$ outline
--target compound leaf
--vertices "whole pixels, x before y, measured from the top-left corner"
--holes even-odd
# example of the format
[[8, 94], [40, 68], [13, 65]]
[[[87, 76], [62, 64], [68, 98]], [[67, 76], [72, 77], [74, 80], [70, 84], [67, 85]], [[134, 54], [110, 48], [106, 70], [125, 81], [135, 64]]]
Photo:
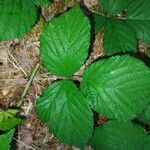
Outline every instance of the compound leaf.
[[138, 115], [144, 109], [147, 104], [150, 97], [150, 71], [148, 67], [146, 67], [144, 63], [130, 56], [118, 56], [96, 62], [92, 64], [85, 70], [81, 84], [81, 89], [84, 94], [87, 98], [88, 102], [94, 110], [110, 118], [114, 118], [118, 121], [127, 121], [132, 119]]
[[78, 147], [84, 147], [88, 141], [92, 134], [93, 122], [92, 117], [92, 113], [88, 105], [87, 104], [83, 95], [74, 84], [70, 81], [58, 81], [48, 86], [47, 88], [42, 94], [37, 101], [36, 105], [36, 109], [39, 117], [43, 122], [48, 122], [50, 127], [50, 128], [56, 137], [61, 141], [65, 143], [74, 145]]
[[0, 144], [1, 150], [9, 150], [10, 148], [10, 144], [12, 140], [14, 132], [14, 129], [10, 131], [5, 134], [1, 135], [0, 136]]
[[124, 52], [124, 53], [129, 51], [133, 51], [135, 52], [137, 48], [137, 42], [135, 33], [123, 22], [119, 20], [114, 18], [109, 18], [107, 22], [104, 27], [104, 37], [103, 41], [104, 51], [105, 51], [107, 55], [111, 55], [117, 53]]
[[24, 36], [25, 34], [26, 33], [31, 30], [32, 26], [33, 27], [37, 20], [37, 9], [33, 2], [30, 0], [1, 0], [0, 3], [0, 41], [11, 40], [16, 38], [20, 38]]
[[109, 15], [113, 15], [113, 16], [123, 11], [124, 11], [125, 8], [130, 4], [131, 0], [99, 0], [99, 2], [104, 11], [105, 12]]
[[81, 10], [79, 5], [76, 5], [76, 6], [67, 12], [62, 14], [61, 16], [50, 21], [47, 26], [46, 26], [40, 39], [41, 60], [46, 69], [56, 75], [61, 76], [70, 76], [72, 75], [82, 66], [86, 59], [88, 55], [88, 51], [90, 40], [90, 24], [88, 19], [83, 13]]
[[134, 31], [135, 29], [138, 39], [141, 40], [143, 42], [150, 44], [150, 8], [149, 10], [150, 6], [150, 1], [148, 0], [134, 0], [130, 5], [127, 10], [127, 18], [126, 22], [127, 22], [129, 26], [133, 28]]
[[109, 122], [100, 127], [96, 128], [96, 129], [92, 138], [90, 142], [94, 150], [109, 150], [107, 149], [116, 150], [128, 150], [126, 149], [135, 150], [142, 150], [144, 141], [145, 141], [146, 137], [146, 135], [143, 129], [131, 123], [123, 123]]

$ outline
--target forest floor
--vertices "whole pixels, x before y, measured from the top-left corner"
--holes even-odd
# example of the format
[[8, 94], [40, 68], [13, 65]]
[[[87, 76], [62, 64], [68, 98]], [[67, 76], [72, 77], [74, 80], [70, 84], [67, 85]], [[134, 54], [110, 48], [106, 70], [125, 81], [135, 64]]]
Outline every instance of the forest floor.
[[[25, 86], [29, 79], [33, 69], [35, 68], [36, 64], [40, 63], [39, 50], [39, 37], [41, 33], [41, 30], [43, 26], [43, 21], [42, 16], [41, 18], [35, 27], [22, 39], [17, 39], [12, 41], [6, 42], [1, 42], [0, 45], [0, 105], [6, 108], [8, 107], [12, 107], [16, 106], [17, 102], [20, 98], [24, 90]], [[26, 119], [23, 124], [18, 127], [18, 132], [14, 140], [17, 145], [17, 149], [22, 150], [73, 150], [77, 149], [77, 148], [60, 143], [53, 135], [54, 134], [49, 133], [48, 127], [44, 124], [40, 123], [35, 113], [34, 106], [36, 98], [40, 95], [41, 91], [50, 83], [57, 79], [56, 76], [52, 75], [45, 70], [41, 65], [40, 68], [35, 77], [33, 81], [31, 86], [30, 86], [21, 106], [21, 116]], [[91, 49], [91, 54], [86, 63], [81, 69], [80, 71], [75, 74], [74, 78], [78, 78], [81, 76], [83, 69], [90, 63], [98, 57], [104, 56], [102, 46], [102, 33], [98, 33], [94, 39], [94, 44]], [[65, 11], [66, 7], [59, 6], [59, 2], [56, 0], [55, 4], [47, 8], [42, 8], [42, 13], [46, 20], [49, 20], [59, 13]], [[89, 9], [92, 6], [97, 4], [97, 0], [85, 0], [85, 4]], [[72, 6], [78, 1], [74, 0], [66, 6]], [[142, 46], [140, 50], [145, 51], [145, 47]], [[91, 149], [88, 146], [87, 148], [89, 150]]]

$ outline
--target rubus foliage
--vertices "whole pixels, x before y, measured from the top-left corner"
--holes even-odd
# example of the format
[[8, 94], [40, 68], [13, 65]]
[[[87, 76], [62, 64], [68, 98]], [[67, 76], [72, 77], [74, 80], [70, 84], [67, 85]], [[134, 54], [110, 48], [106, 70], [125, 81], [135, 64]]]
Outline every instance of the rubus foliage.
[[90, 27], [89, 18], [85, 17], [81, 10], [80, 11], [79, 6], [76, 6], [75, 8], [61, 15], [60, 17], [52, 19], [47, 25], [44, 30], [41, 36], [40, 40], [40, 44], [41, 60], [43, 64], [48, 70], [49, 71], [56, 75], [61, 76], [72, 76], [84, 63], [88, 55], [88, 50], [90, 42]]
[[14, 132], [14, 129], [13, 129], [8, 132], [4, 134], [0, 135], [0, 146], [1, 150], [9, 150], [10, 148], [10, 144], [12, 140]]
[[[104, 115], [108, 118], [116, 121], [116, 130], [119, 130], [120, 124], [124, 126], [130, 124], [130, 121], [138, 116], [147, 105], [150, 97], [150, 70], [144, 63], [139, 60], [128, 55], [122, 56], [115, 56], [103, 60], [99, 60], [93, 63], [85, 69], [81, 83], [80, 89], [75, 86], [73, 82], [66, 80], [57, 81], [51, 84], [45, 89], [37, 100], [36, 105], [36, 110], [38, 115], [42, 122], [48, 123], [50, 130], [60, 141], [68, 144], [72, 144], [78, 147], [83, 148], [88, 142], [93, 130], [92, 126], [93, 124], [91, 113], [89, 106], [97, 112]], [[43, 30], [40, 40], [40, 46], [41, 60], [46, 69], [55, 75], [68, 78], [74, 74], [82, 65], [86, 60], [88, 52], [90, 39], [90, 23], [87, 18], [81, 10], [79, 5], [76, 5], [75, 7], [50, 21]], [[118, 49], [121, 43], [122, 45], [122, 51], [126, 52], [125, 46], [133, 50], [137, 43], [135, 33], [121, 21], [114, 18], [111, 18], [105, 27], [111, 29], [105, 32], [105, 40], [112, 45], [105, 45], [111, 48], [115, 43], [118, 44]], [[135, 148], [144, 143], [146, 135], [141, 127], [140, 131], [144, 136], [138, 137], [142, 139], [141, 143], [138, 142], [130, 143]], [[137, 130], [131, 127], [131, 132], [136, 141]], [[124, 43], [118, 42], [118, 40], [124, 41]], [[101, 17], [103, 21], [107, 18]], [[118, 39], [115, 38], [117, 34]], [[114, 143], [115, 146], [118, 143]], [[104, 133], [105, 135], [105, 128]]]
[[16, 117], [16, 115], [19, 111], [15, 109], [9, 109], [7, 110], [3, 111], [5, 110], [0, 110], [0, 131], [8, 131], [17, 126], [18, 125], [22, 124], [23, 122], [21, 119]]
[[38, 18], [37, 8], [36, 7], [32, 1], [33, 0], [0, 0], [0, 41], [13, 40], [11, 39], [19, 38], [23, 37], [25, 34], [26, 33], [31, 30], [31, 29], [35, 24]]
[[83, 147], [87, 142], [92, 135], [93, 125], [92, 111], [90, 109], [88, 105], [84, 96], [74, 84], [70, 81], [65, 80], [63, 81], [58, 81], [48, 86], [44, 92], [42, 94], [38, 100], [36, 105], [36, 109], [38, 113], [39, 118], [44, 122], [48, 122], [50, 129], [55, 135], [57, 137], [63, 142], [75, 145], [79, 147]]
[[[49, 21], [44, 28], [40, 37], [40, 56], [41, 62], [47, 70], [62, 79], [54, 82], [46, 87], [36, 101], [35, 108], [39, 118], [43, 122], [48, 124], [50, 130], [61, 142], [76, 146], [82, 149], [88, 144], [92, 146], [95, 150], [108, 150], [106, 149], [124, 150], [128, 149], [135, 150], [148, 150], [150, 145], [150, 140], [143, 128], [131, 121], [136, 118], [144, 123], [150, 122], [150, 110], [149, 106], [150, 102], [150, 69], [141, 61], [126, 53], [129, 52], [134, 53], [138, 51], [138, 43], [143, 42], [150, 45], [150, 5], [149, 0], [99, 0], [99, 6], [102, 13], [93, 13], [94, 20], [94, 24], [90, 22], [90, 19], [84, 12], [78, 4], [69, 10]], [[0, 0], [0, 41], [10, 40], [23, 37], [36, 23], [38, 19], [38, 10], [39, 6], [47, 6], [53, 1], [49, 0], [28, 0], [24, 1], [18, 0]], [[103, 43], [104, 51], [107, 57], [102, 59], [98, 59], [91, 64], [83, 71], [83, 75], [81, 79], [81, 84], [76, 85], [75, 82], [71, 81], [72, 77], [84, 64], [87, 59], [89, 54], [89, 50], [93, 45], [92, 41], [93, 35], [91, 31], [94, 25], [95, 32], [103, 30]], [[23, 122], [15, 115], [19, 110], [11, 109], [6, 110], [0, 110], [0, 130], [5, 133], [0, 136], [0, 144], [2, 149], [6, 150], [10, 148], [10, 143], [14, 133], [14, 128]], [[94, 116], [95, 112], [105, 116], [109, 121], [103, 125], [95, 128], [93, 115]], [[118, 56], [110, 56], [116, 54]], [[148, 54], [149, 57], [149, 49]]]
[[137, 42], [139, 41], [143, 42], [147, 44], [150, 44], [150, 31], [149, 33], [150, 25], [150, 5], [149, 0], [99, 0], [99, 5], [101, 6], [102, 12], [101, 14], [97, 13], [93, 14], [93, 15], [95, 22], [95, 32], [99, 31], [100, 29], [104, 28], [103, 46], [105, 51], [106, 55], [112, 55], [116, 53], [124, 52], [130, 52], [128, 51], [134, 52], [138, 50], [137, 47]]

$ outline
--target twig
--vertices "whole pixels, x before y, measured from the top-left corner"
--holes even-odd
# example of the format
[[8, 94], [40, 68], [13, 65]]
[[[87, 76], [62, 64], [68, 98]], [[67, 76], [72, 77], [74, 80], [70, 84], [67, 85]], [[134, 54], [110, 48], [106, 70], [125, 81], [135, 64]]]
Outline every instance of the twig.
[[20, 143], [33, 150], [37, 150], [36, 149], [28, 145], [22, 141], [18, 139], [14, 138], [13, 137], [14, 140]]
[[[19, 69], [23, 72], [26, 77], [27, 75], [27, 73], [25, 71], [18, 62], [15, 58], [11, 53], [9, 50], [7, 50], [9, 58], [8, 56], [9, 61], [14, 65], [14, 68], [15, 66], [18, 70]], [[14, 61], [11, 60], [12, 58], [13, 60]]]
[[36, 74], [40, 67], [40, 64], [37, 64], [33, 71], [32, 72], [32, 73], [29, 80], [26, 85], [24, 90], [21, 96], [21, 98], [18, 103], [17, 106], [20, 107], [23, 101], [24, 97], [25, 97], [32, 82]]

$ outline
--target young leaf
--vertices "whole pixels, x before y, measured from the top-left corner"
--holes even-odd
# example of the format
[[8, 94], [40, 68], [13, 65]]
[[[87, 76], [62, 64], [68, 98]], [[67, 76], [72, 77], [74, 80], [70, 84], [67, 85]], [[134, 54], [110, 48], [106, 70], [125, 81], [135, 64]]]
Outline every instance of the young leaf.
[[7, 120], [0, 122], [0, 131], [6, 131], [10, 130], [18, 125], [22, 124], [24, 122], [22, 120], [18, 118], [12, 117], [13, 118], [8, 118]]
[[125, 8], [130, 4], [131, 0], [99, 0], [99, 4], [100, 4], [104, 11], [105, 12], [109, 15], [111, 15], [115, 16], [116, 14], [121, 12], [124, 11]]
[[130, 51], [136, 51], [137, 43], [136, 36], [134, 32], [124, 23], [120, 20], [113, 18], [109, 18], [107, 22], [104, 27], [104, 36], [103, 43], [104, 49], [107, 55], [112, 55], [116, 53], [125, 52], [123, 53]]
[[94, 19], [94, 29], [95, 33], [99, 31], [100, 31], [101, 28], [103, 28], [106, 22], [106, 17], [99, 14], [94, 13], [93, 15]]
[[56, 18], [50, 21], [47, 26], [46, 26], [40, 39], [40, 43], [41, 59], [43, 64], [46, 68], [49, 71], [56, 75], [61, 76], [70, 76], [72, 75], [82, 66], [86, 59], [88, 55], [88, 51], [90, 40], [90, 24], [88, 19], [83, 13], [81, 10], [79, 5], [76, 5], [76, 6], [67, 12]]
[[144, 142], [146, 138], [146, 135], [144, 131], [141, 127], [135, 126], [134, 124], [127, 122], [129, 123], [123, 123], [109, 122], [98, 128], [97, 127], [92, 138], [90, 142], [94, 150], [129, 150], [142, 150]]
[[149, 68], [144, 65], [144, 63], [136, 59], [129, 56], [117, 56], [111, 58], [99, 61], [92, 64], [86, 69], [84, 73], [83, 78], [81, 85], [81, 89], [86, 97], [87, 97], [88, 102], [94, 110], [102, 114], [107, 116], [107, 117], [116, 119], [118, 121], [127, 121], [132, 119], [137, 116], [138, 113], [140, 113], [148, 102], [148, 99], [150, 99], [150, 72]]
[[33, 0], [34, 3], [38, 6], [44, 6], [50, 4], [52, 0]]
[[22, 124], [23, 122], [21, 119], [17, 118], [15, 117], [17, 116], [15, 116], [18, 111], [19, 110], [13, 109], [9, 109], [4, 111], [0, 110], [0, 131], [5, 131], [10, 130], [18, 125]]
[[25, 34], [26, 33], [31, 30], [32, 26], [33, 27], [37, 20], [37, 11], [36, 7], [31, 0], [1, 0], [0, 3], [0, 41], [16, 39], [14, 38], [20, 38], [24, 36]]
[[12, 140], [14, 132], [14, 129], [5, 134], [1, 135], [0, 136], [0, 149], [3, 150], [9, 150], [10, 148], [10, 144]]
[[36, 109], [39, 117], [43, 122], [48, 122], [50, 127], [50, 128], [56, 137], [61, 141], [65, 143], [74, 145], [78, 147], [84, 147], [88, 141], [92, 134], [93, 125], [92, 114], [91, 110], [87, 104], [83, 95], [74, 84], [70, 81], [58, 81], [48, 86], [46, 90], [45, 90], [37, 101], [36, 105]]
[[130, 26], [135, 30], [138, 38], [139, 39], [143, 42], [150, 44], [150, 1], [148, 0], [134, 0], [129, 6], [127, 10], [127, 21], [126, 21], [128, 24]]
[[148, 123], [150, 123], [150, 104], [145, 108], [147, 109], [143, 109], [145, 110], [139, 115], [138, 119], [141, 121]]

